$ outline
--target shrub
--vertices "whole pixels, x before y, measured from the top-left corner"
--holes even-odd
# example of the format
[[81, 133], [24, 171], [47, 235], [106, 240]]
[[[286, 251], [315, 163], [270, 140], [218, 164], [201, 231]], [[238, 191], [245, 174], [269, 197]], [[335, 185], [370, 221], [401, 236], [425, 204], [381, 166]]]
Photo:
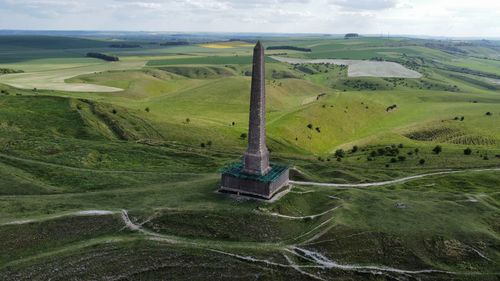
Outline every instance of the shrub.
[[406, 157], [401, 155], [399, 157], [398, 155], [398, 160], [402, 162], [406, 160]]
[[205, 148], [206, 144], [205, 146], [205, 143], [202, 143], [199, 145], [203, 148]]
[[420, 165], [424, 165], [425, 163], [425, 159], [420, 159], [419, 162]]
[[395, 158], [391, 158], [390, 161], [392, 163], [396, 163], [397, 161], [397, 159]]
[[212, 141], [210, 139], [208, 142], [207, 140], [207, 145], [210, 146], [212, 145]]
[[442, 152], [442, 147], [440, 145], [436, 145], [438, 146], [434, 147], [432, 151], [436, 154], [438, 154]]
[[247, 138], [247, 134], [246, 133], [242, 133], [240, 136], [240, 140], [241, 139], [243, 140]]
[[337, 149], [335, 152], [335, 157], [340, 158], [344, 157], [345, 155], [345, 151], [342, 149]]
[[415, 148], [414, 150], [415, 154], [418, 154], [419, 152], [419, 148]]
[[493, 114], [490, 112], [486, 112], [486, 114], [484, 115], [490, 116]]
[[116, 109], [112, 109], [112, 113], [115, 114], [117, 114], [117, 110]]
[[190, 123], [190, 118], [186, 118], [185, 122], [188, 123]]
[[145, 110], [146, 112], [150, 112], [150, 108], [148, 107], [146, 107]]
[[352, 148], [351, 152], [354, 153], [358, 151], [358, 146], [354, 145]]
[[403, 148], [404, 147], [403, 144], [399, 144], [398, 147], [399, 148]]
[[466, 148], [465, 150], [464, 148], [464, 155], [471, 155], [472, 151], [470, 148]]
[[307, 126], [307, 128], [312, 129], [313, 127], [313, 126], [310, 122]]

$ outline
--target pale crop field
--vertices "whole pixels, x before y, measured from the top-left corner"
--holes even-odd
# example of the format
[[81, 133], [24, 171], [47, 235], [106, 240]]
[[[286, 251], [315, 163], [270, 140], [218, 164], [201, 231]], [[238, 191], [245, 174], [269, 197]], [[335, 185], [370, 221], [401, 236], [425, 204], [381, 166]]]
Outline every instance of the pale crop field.
[[145, 66], [145, 61], [131, 61], [129, 62], [111, 62], [65, 68], [57, 68], [57, 66], [53, 66], [55, 69], [43, 71], [36, 71], [4, 75], [0, 76], [0, 82], [17, 88], [26, 89], [35, 89], [54, 90], [74, 92], [115, 92], [124, 90], [120, 88], [84, 83], [65, 83], [66, 80], [76, 76], [113, 70], [139, 69]]
[[348, 65], [348, 77], [365, 77], [410, 78], [419, 78], [423, 76], [419, 73], [409, 69], [400, 64], [392, 62], [378, 61], [355, 60], [333, 59], [303, 59], [272, 56], [272, 58], [278, 61], [292, 64], [313, 63], [327, 63], [339, 65]]

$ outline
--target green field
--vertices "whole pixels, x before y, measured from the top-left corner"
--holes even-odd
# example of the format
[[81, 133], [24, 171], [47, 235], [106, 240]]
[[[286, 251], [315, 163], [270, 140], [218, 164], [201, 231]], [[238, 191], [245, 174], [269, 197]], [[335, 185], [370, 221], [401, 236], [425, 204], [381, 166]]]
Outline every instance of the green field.
[[[246, 146], [251, 67], [251, 47], [243, 43], [213, 42], [180, 46], [165, 46], [136, 41], [142, 48], [127, 49], [109, 48], [110, 41], [78, 38], [0, 36], [0, 68], [25, 71], [17, 74], [0, 74], [0, 248], [0, 280], [162, 280], [252, 280], [497, 280], [500, 271], [500, 86], [493, 81], [500, 79], [499, 44], [485, 46], [477, 40], [469, 44], [404, 38], [363, 38], [348, 40], [325, 37], [263, 37], [264, 45], [312, 48], [310, 53], [275, 49], [267, 53], [298, 58], [376, 59], [395, 62], [424, 75], [420, 78], [347, 77], [347, 67], [327, 64], [290, 65], [266, 58], [267, 134], [272, 161], [290, 165], [292, 180], [310, 183], [292, 185], [290, 192], [274, 203], [218, 194], [220, 168], [239, 160]], [[367, 187], [318, 186], [311, 183], [364, 184], [416, 176], [422, 177]], [[110, 63], [85, 57], [85, 53], [93, 51], [118, 55], [120, 62]]]

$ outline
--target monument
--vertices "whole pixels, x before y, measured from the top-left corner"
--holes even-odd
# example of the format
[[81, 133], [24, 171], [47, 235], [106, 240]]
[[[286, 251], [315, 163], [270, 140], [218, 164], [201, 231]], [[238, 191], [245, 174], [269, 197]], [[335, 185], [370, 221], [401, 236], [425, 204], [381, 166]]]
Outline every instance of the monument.
[[289, 170], [287, 166], [278, 165], [269, 163], [269, 152], [266, 145], [266, 117], [265, 73], [264, 48], [259, 40], [254, 48], [253, 59], [250, 106], [249, 124], [248, 135], [248, 146], [242, 162], [231, 164], [223, 170], [222, 174], [220, 191], [234, 193], [241, 195], [270, 199], [276, 194], [286, 189], [288, 185], [289, 177]]

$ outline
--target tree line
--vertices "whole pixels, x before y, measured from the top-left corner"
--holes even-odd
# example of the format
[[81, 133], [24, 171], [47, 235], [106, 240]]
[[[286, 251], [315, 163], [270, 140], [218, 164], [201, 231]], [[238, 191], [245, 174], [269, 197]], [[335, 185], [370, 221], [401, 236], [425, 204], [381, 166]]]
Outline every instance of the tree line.
[[119, 58], [117, 56], [107, 55], [102, 53], [98, 53], [90, 52], [91, 53], [87, 53], [86, 56], [89, 57], [101, 59], [107, 61], [119, 61]]
[[295, 47], [297, 46], [289, 46], [285, 45], [283, 46], [271, 46], [267, 47], [267, 50], [293, 50], [305, 52], [310, 52], [313, 50], [309, 48]]

